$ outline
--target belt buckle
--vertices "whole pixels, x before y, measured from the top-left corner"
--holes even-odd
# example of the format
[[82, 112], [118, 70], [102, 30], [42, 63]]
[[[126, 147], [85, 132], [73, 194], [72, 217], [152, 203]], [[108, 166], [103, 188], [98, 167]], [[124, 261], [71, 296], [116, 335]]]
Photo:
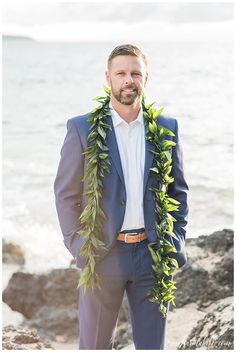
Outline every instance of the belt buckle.
[[127, 240], [127, 236], [132, 235], [140, 236], [139, 237], [139, 241], [137, 242], [141, 242], [141, 233], [134, 232], [132, 233], [125, 233], [124, 241], [125, 243], [129, 243]]
[[127, 237], [129, 234], [130, 233], [125, 233], [124, 242], [127, 243], [129, 243], [127, 241]]

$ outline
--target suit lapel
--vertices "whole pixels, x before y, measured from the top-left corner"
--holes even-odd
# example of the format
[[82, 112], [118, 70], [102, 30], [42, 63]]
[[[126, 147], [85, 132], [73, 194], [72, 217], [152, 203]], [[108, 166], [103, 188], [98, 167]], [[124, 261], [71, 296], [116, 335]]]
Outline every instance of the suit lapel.
[[116, 169], [122, 182], [124, 185], [125, 187], [124, 177], [122, 167], [119, 150], [118, 147], [116, 137], [112, 120], [113, 119], [109, 116], [107, 120], [107, 123], [111, 125], [112, 129], [107, 131], [107, 135], [106, 137], [107, 141], [107, 145], [109, 149], [109, 153], [114, 163]]
[[143, 190], [143, 194], [145, 194], [146, 187], [149, 174], [149, 171], [152, 165], [153, 160], [154, 156], [152, 152], [151, 154], [151, 150], [154, 150], [154, 147], [149, 141], [148, 142], [146, 138], [149, 132], [148, 133], [148, 128], [145, 123], [145, 160], [144, 175]]

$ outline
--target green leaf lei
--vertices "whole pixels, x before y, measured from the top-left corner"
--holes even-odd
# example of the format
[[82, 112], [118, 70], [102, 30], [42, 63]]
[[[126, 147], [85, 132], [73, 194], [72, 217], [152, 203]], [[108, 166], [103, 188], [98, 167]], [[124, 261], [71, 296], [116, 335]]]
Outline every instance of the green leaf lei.
[[[179, 202], [173, 198], [169, 197], [167, 193], [168, 185], [175, 180], [170, 175], [172, 167], [171, 149], [176, 143], [163, 137], [168, 136], [176, 136], [173, 132], [166, 128], [156, 122], [163, 110], [163, 108], [156, 110], [153, 106], [155, 102], [147, 106], [143, 95], [142, 102], [144, 119], [145, 125], [149, 128], [145, 138], [154, 146], [154, 150], [149, 151], [154, 154], [154, 163], [152, 168], [150, 168], [151, 175], [158, 180], [158, 187], [153, 187], [148, 190], [152, 192], [155, 202], [155, 211], [158, 221], [155, 222], [155, 226], [157, 238], [155, 242], [149, 243], [148, 248], [152, 258], [153, 263], [152, 267], [154, 280], [154, 287], [146, 294], [150, 295], [150, 301], [158, 303], [161, 313], [165, 318], [167, 310], [167, 303], [170, 302], [175, 308], [174, 295], [176, 282], [172, 280], [172, 275], [174, 275], [178, 267], [177, 260], [168, 256], [172, 252], [176, 252], [175, 248], [172, 244], [166, 237], [166, 235], [175, 237], [173, 230], [173, 222], [177, 220], [169, 213], [179, 210]], [[110, 88], [104, 87], [106, 94], [105, 98], [101, 96], [93, 98], [101, 104], [91, 112], [87, 120], [91, 124], [88, 139], [88, 146], [84, 154], [88, 163], [85, 175], [83, 181], [87, 181], [88, 186], [84, 193], [87, 198], [88, 202], [80, 216], [80, 222], [83, 229], [78, 231], [78, 235], [85, 237], [85, 242], [81, 249], [80, 255], [85, 258], [85, 265], [78, 284], [78, 288], [83, 285], [85, 293], [88, 288], [100, 287], [100, 279], [95, 269], [96, 263], [99, 258], [97, 249], [107, 251], [102, 235], [102, 222], [107, 218], [100, 206], [103, 188], [102, 179], [106, 173], [110, 172], [109, 152], [106, 142], [106, 137], [107, 131], [112, 128], [106, 121], [107, 117], [112, 115], [109, 108], [110, 96]]]

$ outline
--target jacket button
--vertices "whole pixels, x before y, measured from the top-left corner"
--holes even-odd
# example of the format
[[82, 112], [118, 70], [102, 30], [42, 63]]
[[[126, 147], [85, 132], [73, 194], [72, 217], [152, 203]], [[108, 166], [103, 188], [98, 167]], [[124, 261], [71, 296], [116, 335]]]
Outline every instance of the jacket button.
[[121, 205], [125, 205], [126, 201], [125, 203], [125, 200], [122, 200], [121, 203]]

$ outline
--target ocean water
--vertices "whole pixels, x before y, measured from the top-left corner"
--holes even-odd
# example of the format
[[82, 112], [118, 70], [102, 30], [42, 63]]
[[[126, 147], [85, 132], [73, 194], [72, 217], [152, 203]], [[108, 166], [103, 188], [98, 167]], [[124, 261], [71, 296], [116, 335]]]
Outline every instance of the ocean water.
[[[26, 271], [41, 272], [52, 268], [68, 266], [71, 256], [64, 246], [58, 222], [54, 203], [53, 184], [59, 160], [60, 151], [66, 132], [66, 122], [68, 118], [85, 113], [95, 106], [92, 97], [103, 93], [102, 87], [105, 82], [104, 73], [106, 66], [106, 58], [117, 43], [47, 43], [18, 39], [3, 39], [3, 237], [7, 240], [20, 244], [25, 250], [26, 258]], [[187, 237], [195, 237], [201, 234], [209, 234], [214, 230], [233, 227], [233, 63], [232, 42], [192, 42], [173, 43], [171, 42], [137, 43], [146, 54], [149, 62], [149, 81], [146, 91], [147, 102], [156, 100], [158, 105], [164, 106], [165, 114], [178, 118], [183, 150], [186, 179], [189, 185], [189, 223], [187, 229]]]

